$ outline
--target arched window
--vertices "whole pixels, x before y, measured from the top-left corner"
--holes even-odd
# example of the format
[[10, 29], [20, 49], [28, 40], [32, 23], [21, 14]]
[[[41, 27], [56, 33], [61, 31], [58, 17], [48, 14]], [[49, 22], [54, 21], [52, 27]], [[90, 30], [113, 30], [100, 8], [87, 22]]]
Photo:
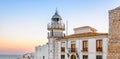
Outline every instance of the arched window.
[[71, 59], [76, 59], [76, 56], [75, 55], [71, 55]]

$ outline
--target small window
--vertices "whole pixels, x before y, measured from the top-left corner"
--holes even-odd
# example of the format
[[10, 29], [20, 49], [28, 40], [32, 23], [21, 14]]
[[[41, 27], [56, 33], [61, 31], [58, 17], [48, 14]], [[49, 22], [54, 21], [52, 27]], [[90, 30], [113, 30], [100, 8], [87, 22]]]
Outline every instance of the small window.
[[83, 41], [83, 51], [88, 51], [88, 41]]
[[102, 59], [102, 56], [101, 55], [97, 55], [96, 58], [97, 59]]
[[65, 52], [65, 42], [61, 42], [61, 52]]
[[43, 59], [45, 59], [45, 56], [43, 56]]
[[71, 52], [75, 52], [76, 51], [75, 46], [75, 44], [71, 44]]
[[69, 59], [76, 59], [76, 56], [75, 55], [71, 55], [71, 58]]
[[83, 59], [88, 59], [88, 55], [83, 55]]
[[102, 40], [96, 40], [96, 51], [102, 51]]
[[65, 55], [61, 55], [61, 59], [65, 59]]
[[59, 18], [57, 18], [56, 21], [59, 21]]
[[71, 41], [71, 52], [75, 52], [76, 50], [76, 48], [75, 41]]

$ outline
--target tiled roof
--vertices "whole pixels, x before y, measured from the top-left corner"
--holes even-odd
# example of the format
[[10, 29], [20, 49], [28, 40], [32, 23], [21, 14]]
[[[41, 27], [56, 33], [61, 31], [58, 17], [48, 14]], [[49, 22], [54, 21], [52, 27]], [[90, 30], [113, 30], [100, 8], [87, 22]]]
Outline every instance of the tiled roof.
[[86, 33], [74, 34], [66, 36], [65, 38], [73, 38], [84, 37], [95, 36], [104, 35], [108, 35], [108, 33], [102, 33], [92, 32], [88, 32]]

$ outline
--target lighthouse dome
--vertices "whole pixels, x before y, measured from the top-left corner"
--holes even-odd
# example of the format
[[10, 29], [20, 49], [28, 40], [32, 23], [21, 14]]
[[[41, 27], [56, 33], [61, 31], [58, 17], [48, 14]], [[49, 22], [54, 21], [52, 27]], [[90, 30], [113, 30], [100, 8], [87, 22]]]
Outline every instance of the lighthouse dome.
[[53, 22], [54, 21], [57, 21], [62, 20], [61, 16], [59, 15], [57, 9], [55, 13], [52, 17]]

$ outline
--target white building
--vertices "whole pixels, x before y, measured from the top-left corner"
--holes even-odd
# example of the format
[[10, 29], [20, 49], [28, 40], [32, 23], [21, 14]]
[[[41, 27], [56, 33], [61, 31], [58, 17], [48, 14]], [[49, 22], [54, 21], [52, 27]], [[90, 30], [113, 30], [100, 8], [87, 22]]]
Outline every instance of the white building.
[[48, 59], [48, 44], [41, 46], [36, 46], [35, 49], [35, 59]]
[[[98, 33], [97, 34], [96, 29], [93, 28], [88, 26], [82, 26], [84, 27], [75, 28], [74, 31], [75, 33], [71, 35], [66, 36], [65, 38], [60, 40], [61, 54], [62, 59], [106, 59], [107, 55], [107, 51], [108, 39], [108, 34], [106, 33]], [[66, 56], [67, 57], [62, 57], [62, 56]]]
[[57, 11], [56, 11], [54, 15], [53, 15], [51, 19], [51, 23], [49, 23], [47, 28], [49, 32], [48, 33], [48, 41], [49, 39], [48, 46], [48, 59], [106, 59], [107, 55], [108, 43], [108, 33], [98, 33], [97, 30], [89, 26], [85, 26], [77, 28], [74, 28], [74, 34], [73, 34], [66, 36], [64, 35], [63, 31], [65, 30], [65, 26], [63, 22], [62, 24], [62, 19], [60, 15], [59, 15]]
[[23, 59], [34, 59], [34, 53], [27, 53], [23, 55]]
[[43, 56], [47, 57], [45, 58], [48, 59], [115, 59], [113, 58], [118, 59], [120, 58], [120, 53], [119, 55], [120, 49], [119, 50], [120, 46], [120, 41], [119, 43], [120, 35], [119, 36], [120, 28], [120, 14], [119, 10], [120, 12], [120, 7], [116, 8], [110, 11], [109, 18], [110, 18], [109, 23], [110, 21], [109, 26], [109, 36], [108, 33], [101, 33], [97, 32], [97, 30], [89, 26], [84, 26], [76, 28], [74, 28], [74, 34], [68, 35], [66, 37], [64, 33], [63, 33], [65, 29], [65, 26], [63, 22], [62, 24], [62, 19], [60, 15], [59, 15], [57, 11], [55, 13], [52, 17], [51, 19], [51, 23], [49, 23], [47, 28], [49, 32], [48, 33], [48, 46], [47, 44], [44, 48], [44, 46], [37, 47], [36, 50], [37, 59], [44, 59]]

